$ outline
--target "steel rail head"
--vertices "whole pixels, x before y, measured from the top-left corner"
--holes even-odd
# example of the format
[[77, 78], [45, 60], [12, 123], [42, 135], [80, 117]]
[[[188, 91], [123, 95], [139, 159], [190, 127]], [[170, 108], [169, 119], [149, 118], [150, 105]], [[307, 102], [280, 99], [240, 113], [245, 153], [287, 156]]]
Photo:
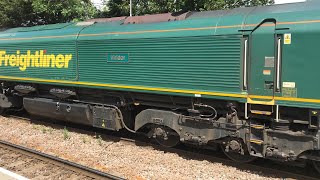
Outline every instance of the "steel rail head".
[[18, 145], [8, 142], [1, 140], [0, 141], [0, 145], [3, 145], [12, 148], [24, 151], [30, 153], [38, 155], [38, 156], [53, 160], [66, 165], [77, 168], [90, 173], [98, 175], [106, 179], [119, 180], [125, 180], [124, 178], [120, 177], [107, 173], [101, 171], [75, 163], [64, 159], [40, 152], [35, 150]]

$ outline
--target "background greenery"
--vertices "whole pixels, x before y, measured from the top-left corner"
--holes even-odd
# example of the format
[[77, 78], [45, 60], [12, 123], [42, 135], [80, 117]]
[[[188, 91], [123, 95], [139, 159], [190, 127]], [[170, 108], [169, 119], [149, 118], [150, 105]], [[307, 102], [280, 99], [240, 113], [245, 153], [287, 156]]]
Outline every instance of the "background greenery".
[[[0, 28], [6, 28], [22, 26], [31, 26], [45, 24], [49, 24], [84, 20], [92, 18], [108, 17], [125, 16], [129, 16], [129, 0], [104, 0], [102, 9], [97, 9], [90, 0], [0, 0]], [[133, 0], [133, 14], [138, 15], [160, 13], [183, 11], [202, 11], [207, 10], [228, 9], [237, 7], [273, 4], [275, 0]]]

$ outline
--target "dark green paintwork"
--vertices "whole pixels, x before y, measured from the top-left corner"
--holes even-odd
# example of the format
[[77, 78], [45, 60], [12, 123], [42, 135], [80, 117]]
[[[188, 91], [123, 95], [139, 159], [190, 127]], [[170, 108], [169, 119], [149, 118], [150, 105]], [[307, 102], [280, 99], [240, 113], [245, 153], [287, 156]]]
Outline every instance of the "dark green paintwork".
[[270, 84], [274, 84], [275, 72], [275, 61], [273, 67], [266, 67], [265, 64], [266, 58], [274, 58], [276, 61], [275, 53], [276, 55], [275, 48], [275, 28], [274, 23], [265, 23], [262, 25], [270, 25], [270, 27], [264, 27], [260, 26], [260, 27], [250, 34], [250, 37], [248, 42], [250, 51], [249, 49], [248, 67], [249, 85], [248, 94], [251, 95], [274, 96], [274, 85]]
[[119, 52], [117, 53], [115, 52], [111, 53], [113, 52], [109, 53], [111, 52], [107, 53], [107, 62], [110, 63], [129, 63], [130, 57], [129, 53], [123, 53]]
[[[208, 36], [199, 36], [200, 37], [166, 38], [157, 39], [153, 38], [147, 39], [125, 40], [109, 41], [108, 40], [92, 42], [93, 41], [80, 41], [78, 46], [79, 54], [79, 81], [118, 84], [137, 86], [158, 87], [176, 89], [185, 89], [203, 91], [214, 91], [239, 93], [240, 47], [240, 38], [236, 36], [215, 38]], [[107, 63], [104, 54], [119, 52], [119, 54], [126, 51], [130, 53], [130, 62], [126, 64], [112, 63]], [[89, 43], [93, 47], [87, 47]], [[94, 64], [90, 59], [94, 59]]]

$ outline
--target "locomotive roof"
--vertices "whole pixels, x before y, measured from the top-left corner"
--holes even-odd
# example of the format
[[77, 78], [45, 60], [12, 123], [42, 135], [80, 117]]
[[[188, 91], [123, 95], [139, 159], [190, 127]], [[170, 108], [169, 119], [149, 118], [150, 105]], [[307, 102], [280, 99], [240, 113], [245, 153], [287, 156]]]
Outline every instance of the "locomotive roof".
[[[121, 32], [142, 31], [147, 32], [151, 30], [165, 30], [173, 28], [183, 29], [191, 27], [192, 28], [210, 27], [239, 26], [233, 30], [222, 31], [227, 34], [237, 34], [240, 29], [244, 29], [246, 24], [256, 24], [267, 18], [274, 18], [278, 21], [287, 22], [320, 19], [320, 15], [317, 13], [320, 9], [320, 2], [315, 0], [297, 3], [253, 7], [237, 8], [229, 10], [222, 10], [198, 12], [191, 12], [176, 14], [167, 13], [165, 14], [138, 16], [95, 19], [89, 20], [85, 22], [75, 23], [65, 23], [28, 27], [13, 28], [0, 32], [0, 39], [25, 38], [43, 36], [70, 36], [70, 38], [77, 38], [85, 35], [82, 34], [99, 34], [104, 33], [107, 35], [112, 35], [111, 32]], [[212, 34], [220, 35], [217, 27]], [[77, 37], [72, 37], [72, 35], [77, 35]], [[142, 26], [138, 24], [144, 24]]]

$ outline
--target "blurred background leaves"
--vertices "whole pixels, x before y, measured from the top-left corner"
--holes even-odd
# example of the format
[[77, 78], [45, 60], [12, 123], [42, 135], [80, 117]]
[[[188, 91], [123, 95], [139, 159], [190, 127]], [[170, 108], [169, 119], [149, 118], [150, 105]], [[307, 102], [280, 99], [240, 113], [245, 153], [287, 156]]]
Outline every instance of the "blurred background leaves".
[[[101, 1], [100, 8], [90, 0], [0, 0], [0, 28], [6, 28], [22, 26], [32, 26], [46, 24], [63, 23], [73, 21], [80, 21], [93, 18], [108, 17], [128, 16], [130, 11], [129, 8], [129, 0], [105, 0]], [[229, 9], [238, 7], [262, 5], [273, 4], [275, 0], [132, 0], [133, 4], [133, 14], [138, 15], [185, 11], [199, 11], [223, 9]]]

